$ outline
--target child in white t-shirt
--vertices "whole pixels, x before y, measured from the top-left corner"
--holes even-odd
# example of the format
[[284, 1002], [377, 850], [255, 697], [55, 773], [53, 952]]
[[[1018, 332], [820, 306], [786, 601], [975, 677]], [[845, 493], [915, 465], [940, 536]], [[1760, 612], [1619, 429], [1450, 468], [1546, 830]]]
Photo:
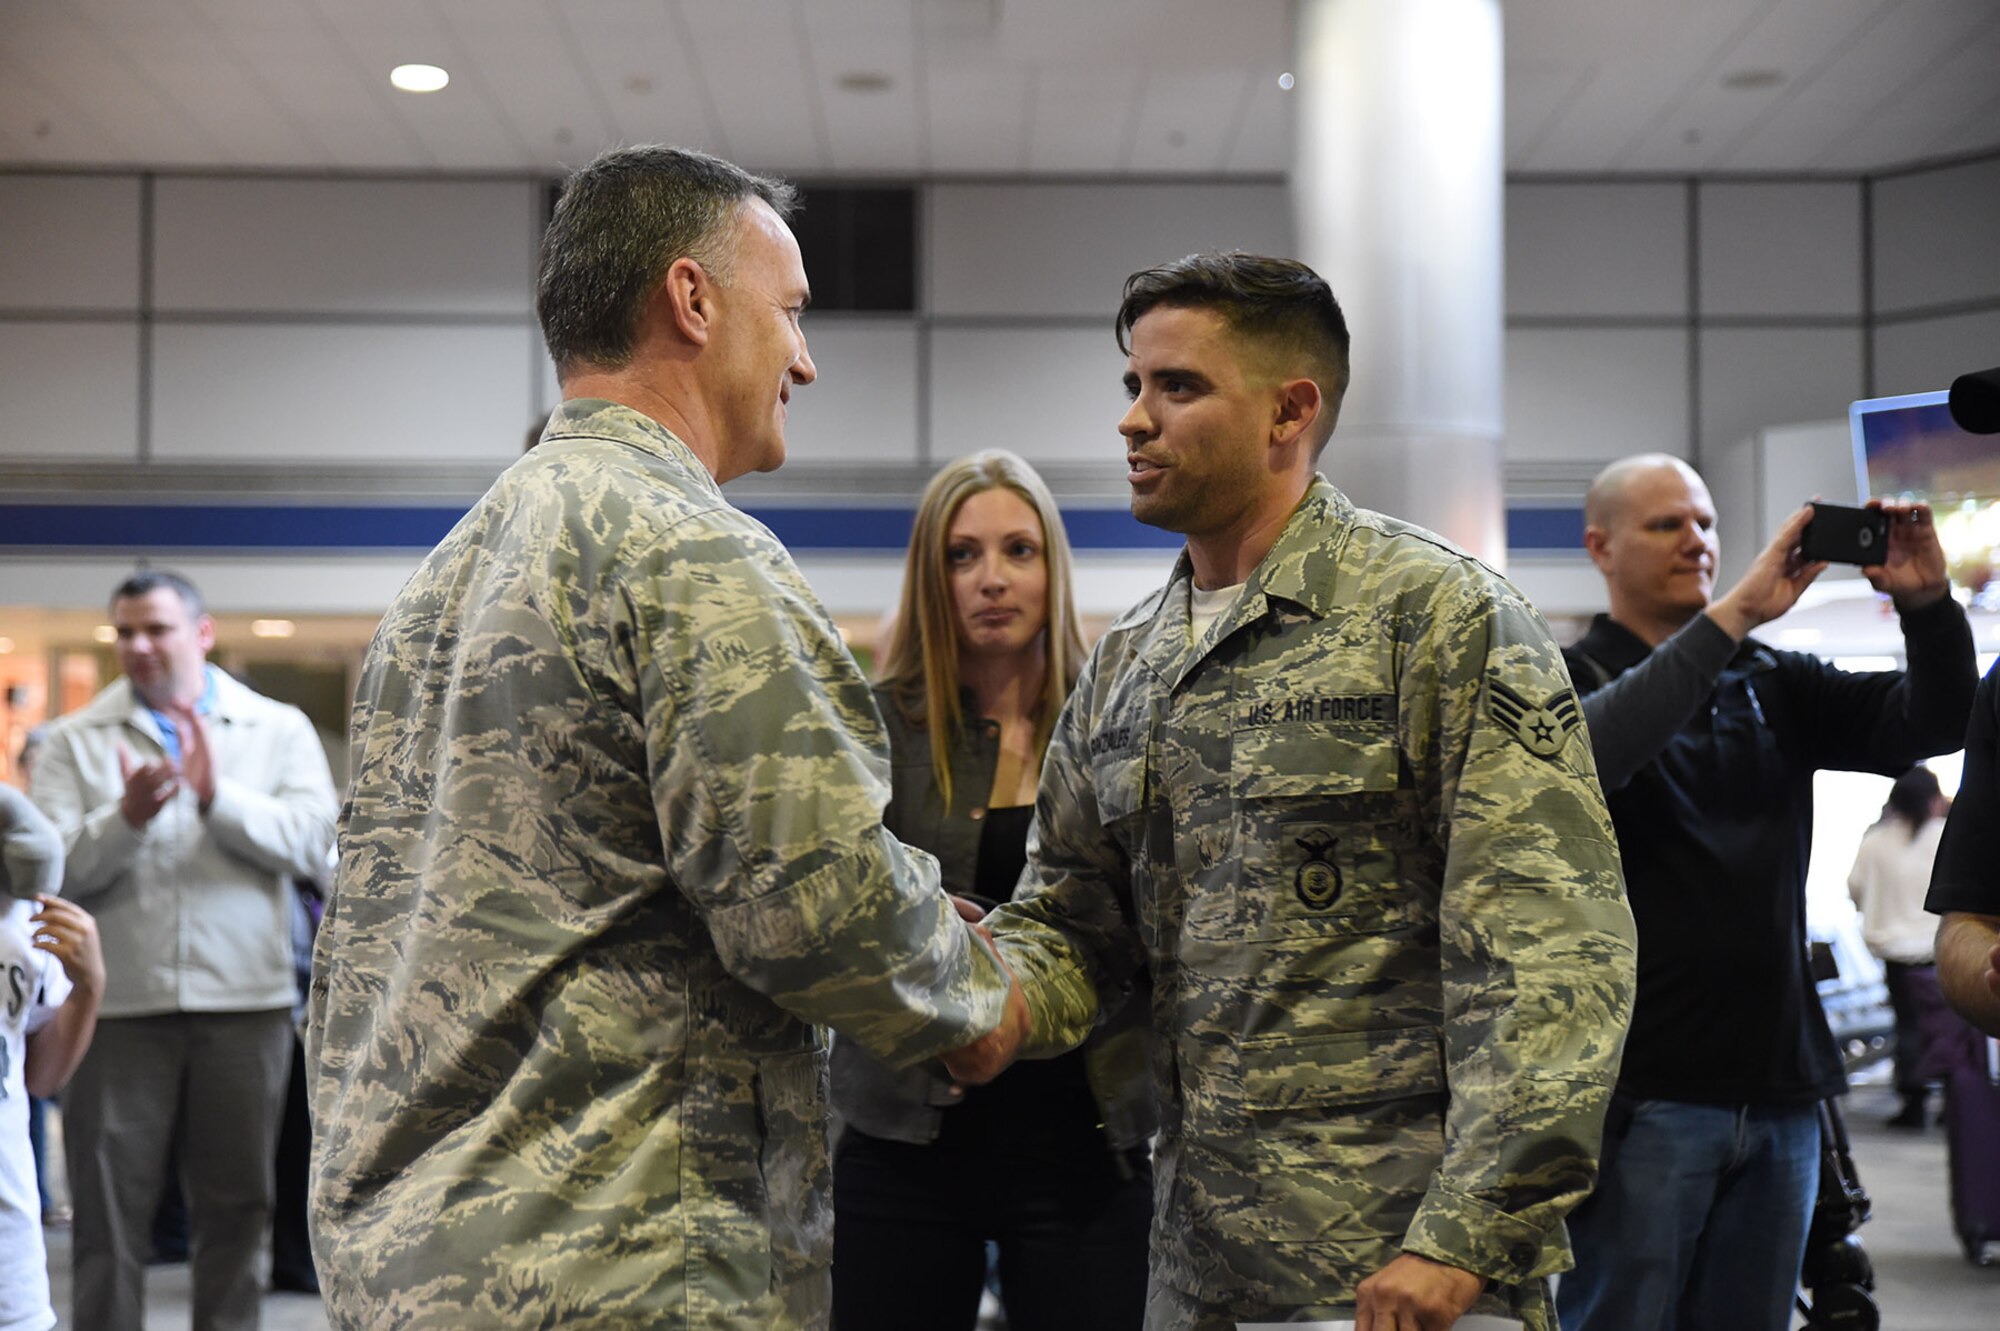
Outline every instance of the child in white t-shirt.
[[60, 882], [60, 842], [56, 840], [52, 867], [37, 847], [32, 876], [24, 870], [25, 833], [53, 832], [44, 819], [9, 788], [0, 787], [0, 930], [0, 1331], [47, 1331], [57, 1323], [50, 1299], [36, 1174], [28, 1136], [28, 1095], [49, 1098], [66, 1082], [90, 1044], [104, 982], [104, 967], [94, 919], [78, 906], [42, 892], [29, 899], [14, 898], [15, 878]]

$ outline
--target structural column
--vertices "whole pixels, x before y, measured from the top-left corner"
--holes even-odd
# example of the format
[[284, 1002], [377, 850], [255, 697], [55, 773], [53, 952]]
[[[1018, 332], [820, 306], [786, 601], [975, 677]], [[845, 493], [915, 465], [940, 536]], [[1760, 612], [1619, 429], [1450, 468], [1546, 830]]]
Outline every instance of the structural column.
[[1432, 528], [1498, 566], [1504, 561], [1502, 190], [1503, 186], [1501, 13], [1498, 0], [1298, 0], [1297, 149], [1291, 181], [1301, 257], [1328, 279], [1347, 316], [1354, 340], [1352, 384], [1321, 469], [1358, 503]]

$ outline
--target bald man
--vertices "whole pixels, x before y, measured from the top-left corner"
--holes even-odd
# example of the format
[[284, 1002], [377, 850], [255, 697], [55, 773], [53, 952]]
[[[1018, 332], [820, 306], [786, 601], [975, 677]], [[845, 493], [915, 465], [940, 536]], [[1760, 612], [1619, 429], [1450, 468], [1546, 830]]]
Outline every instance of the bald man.
[[1618, 839], [1639, 937], [1638, 1000], [1606, 1131], [1598, 1189], [1569, 1219], [1577, 1264], [1557, 1290], [1564, 1331], [1668, 1331], [1683, 1326], [1787, 1329], [1819, 1170], [1817, 1102], [1847, 1089], [1841, 1063], [1806, 966], [1804, 883], [1811, 837], [1813, 773], [1822, 768], [1892, 773], [1962, 744], [1976, 678], [1965, 613], [1948, 594], [1944, 557], [1926, 505], [1880, 505], [1892, 518], [1888, 558], [1862, 573], [1896, 604], [1904, 634], [1909, 671], [1845, 672], [1807, 654], [1776, 651], [1747, 635], [1790, 608], [1825, 565], [1804, 561], [1796, 548], [1811, 511], [1795, 512], [1728, 595], [1711, 600], [1718, 547], [1714, 507], [1702, 478], [1678, 458], [1650, 454], [1615, 462], [1596, 478], [1586, 502], [1585, 546], [1606, 581], [1610, 609], [1565, 656], [1580, 694]]

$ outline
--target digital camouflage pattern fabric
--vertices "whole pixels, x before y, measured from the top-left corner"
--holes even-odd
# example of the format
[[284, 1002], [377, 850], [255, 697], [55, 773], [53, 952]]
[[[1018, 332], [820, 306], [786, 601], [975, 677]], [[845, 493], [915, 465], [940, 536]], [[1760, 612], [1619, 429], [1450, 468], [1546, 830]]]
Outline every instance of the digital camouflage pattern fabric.
[[332, 1324], [345, 1328], [583, 1327], [802, 1328], [826, 1325], [831, 1218], [826, 1132], [826, 1022], [888, 1060], [906, 1063], [969, 1042], [998, 1024], [1006, 983], [995, 958], [956, 917], [937, 884], [935, 860], [897, 844], [879, 824], [889, 790], [880, 716], [835, 628], [771, 533], [730, 506], [688, 448], [652, 420], [605, 401], [574, 401], [419, 567], [388, 613], [368, 653], [352, 720], [354, 778], [308, 1012], [316, 1140], [311, 1218]]
[[1025, 889], [989, 921], [1028, 994], [1038, 1053], [1081, 1039], [1099, 1008], [1145, 971], [1153, 983], [1156, 1089], [1162, 1103], [1150, 1331], [1353, 1303], [1355, 1285], [1404, 1249], [1498, 1280], [1474, 1308], [1552, 1326], [1545, 1276], [1568, 1265], [1561, 1217], [1587, 1193], [1631, 1003], [1635, 953], [1615, 844], [1561, 657], [1542, 620], [1508, 582], [1430, 533], [1354, 506], [1319, 478], [1231, 607], [1190, 647], [1187, 556], [1166, 587], [1120, 618], [1094, 652], [1048, 751]]

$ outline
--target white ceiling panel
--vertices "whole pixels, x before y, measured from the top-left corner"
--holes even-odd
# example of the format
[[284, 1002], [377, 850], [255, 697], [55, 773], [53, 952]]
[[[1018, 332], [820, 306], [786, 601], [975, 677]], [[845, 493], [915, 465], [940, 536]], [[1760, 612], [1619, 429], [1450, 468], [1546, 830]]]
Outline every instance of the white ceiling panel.
[[1275, 76], [1262, 71], [1253, 71], [1245, 76], [1250, 85], [1244, 101], [1238, 130], [1219, 169], [1228, 174], [1281, 174], [1289, 169], [1293, 140], [1291, 125], [1292, 105], [1291, 94], [1278, 86]]
[[[676, 6], [665, 0], [596, 0], [588, 12], [590, 22], [577, 22], [573, 7], [565, 8], [584, 73], [602, 91], [617, 130], [631, 142], [669, 142], [729, 155], [732, 151], [715, 115], [707, 77]], [[574, 141], [555, 145], [565, 161], [575, 162], [589, 157], [592, 145]]]
[[1217, 172], [1240, 123], [1246, 91], [1246, 74], [1232, 70], [1201, 72], [1171, 69], [1151, 72], [1142, 96], [1127, 169], [1143, 174]]
[[928, 86], [931, 169], [941, 173], [1021, 172], [1027, 169], [1031, 74], [1017, 66], [964, 66], [933, 71]]
[[[754, 166], [822, 177], [985, 173], [1262, 175], [1287, 168], [1296, 103], [1274, 87], [1295, 59], [1291, 0], [147, 0], [0, 0], [0, 165], [558, 171], [616, 142], [670, 141], [705, 147]], [[1507, 165], [1517, 173], [1866, 171], [2000, 146], [2000, 0], [1506, 0]], [[413, 97], [387, 87], [388, 68], [410, 60], [442, 64], [453, 76], [444, 92]], [[880, 76], [884, 86], [861, 92], [842, 84], [844, 75]]]
[[800, 0], [683, 0], [681, 7], [692, 42], [706, 74], [710, 94], [736, 160], [754, 168], [808, 174], [826, 174], [832, 170], [831, 152], [805, 33]]
[[[908, 164], [921, 156], [917, 38], [908, 0], [870, 0], [846, 6], [804, 5], [804, 21], [829, 148], [831, 169], [838, 174], [908, 174]], [[843, 84], [843, 80], [879, 80], [886, 86], [854, 88]]]
[[1127, 160], [1137, 127], [1134, 116], [1139, 80], [1137, 70], [1058, 66], [1040, 71], [1028, 109], [1030, 120], [1026, 169], [1034, 173], [1073, 174], [1100, 170], [1102, 162]]

